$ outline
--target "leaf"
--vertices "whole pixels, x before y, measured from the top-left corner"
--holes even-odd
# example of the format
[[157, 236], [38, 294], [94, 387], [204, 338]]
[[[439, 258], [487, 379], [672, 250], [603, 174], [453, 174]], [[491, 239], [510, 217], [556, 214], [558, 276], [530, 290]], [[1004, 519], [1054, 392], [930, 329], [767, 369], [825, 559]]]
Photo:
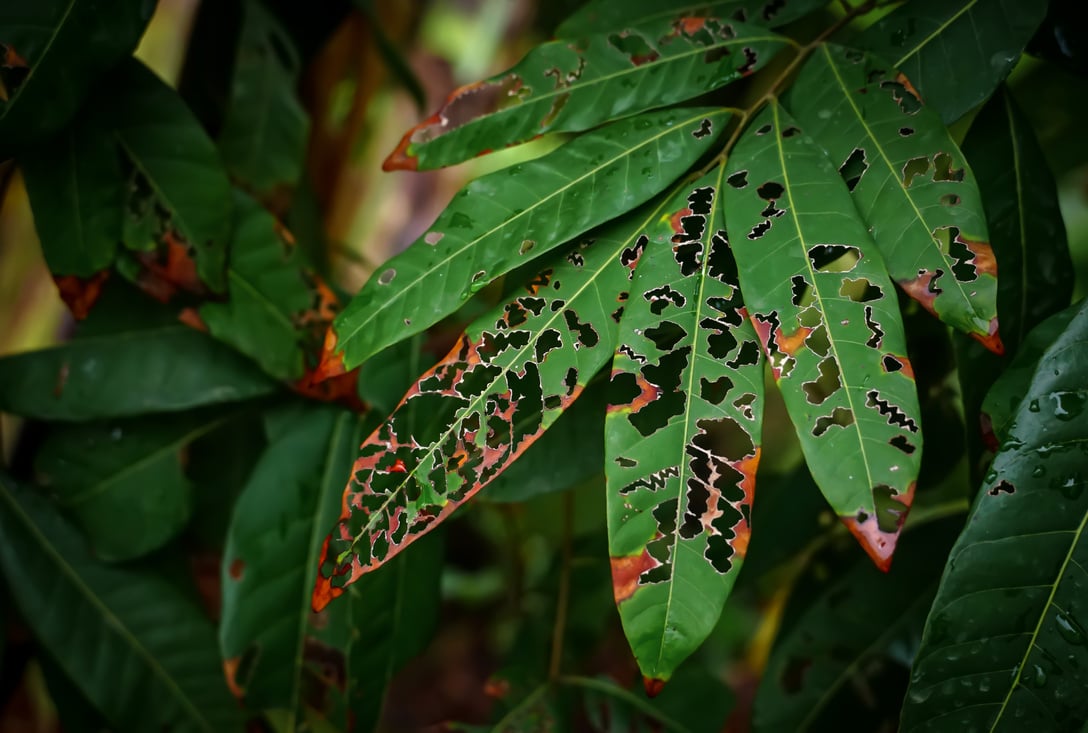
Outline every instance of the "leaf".
[[[186, 251], [195, 252], [196, 271], [203, 283], [214, 292], [222, 292], [226, 284], [225, 272], [227, 245], [231, 234], [233, 201], [229, 181], [213, 142], [206, 135], [196, 118], [176, 93], [145, 66], [134, 60], [121, 65], [103, 84], [106, 88], [100, 103], [109, 110], [116, 125], [114, 133], [132, 177], [125, 224], [130, 230], [148, 234], [152, 244], [175, 243]], [[141, 240], [133, 242], [130, 236], [125, 245], [140, 248]]]
[[895, 281], [930, 312], [1000, 354], [1002, 347], [997, 331], [997, 264], [989, 244], [984, 208], [970, 168], [935, 112], [920, 103], [907, 79], [873, 56], [825, 43], [817, 48], [799, 77], [787, 104], [804, 131], [814, 137], [837, 166]]
[[757, 26], [780, 27], [826, 5], [825, 0], [719, 0], [715, 1], [681, 0], [629, 0], [621, 4], [611, 0], [590, 0], [556, 27], [555, 36], [562, 39], [581, 38], [590, 33], [602, 33], [648, 23], [683, 18], [696, 18], [713, 17], [750, 23]]
[[659, 205], [649, 214], [639, 212], [593, 233], [564, 255], [556, 255], [522, 295], [496, 307], [474, 322], [446, 357], [413, 385], [391, 416], [361, 446], [345, 491], [340, 519], [328, 537], [312, 601], [318, 611], [368, 571], [375, 569], [443, 520], [502, 471], [539, 437], [579, 395], [585, 385], [610, 357], [614, 348], [615, 330], [625, 300], [628, 277], [645, 244], [641, 232], [662, 211]]
[[700, 108], [658, 111], [614, 123], [573, 140], [549, 155], [476, 179], [458, 193], [430, 230], [373, 276], [334, 322], [335, 348], [347, 370], [355, 367], [384, 347], [428, 327], [455, 310], [491, 280], [648, 200], [683, 173], [699, 156], [706, 152], [724, 129], [728, 111]]
[[301, 377], [305, 367], [303, 346], [306, 339], [307, 311], [313, 306], [315, 295], [312, 283], [307, 283], [302, 254], [273, 216], [245, 194], [235, 191], [235, 207], [237, 218], [231, 244], [231, 261], [227, 274], [229, 297], [225, 302], [208, 301], [199, 308], [200, 318], [213, 336], [229, 344], [258, 363], [268, 374], [283, 380], [295, 380]]
[[675, 196], [650, 230], [620, 326], [612, 372], [610, 405], [606, 423], [606, 462], [609, 545], [615, 598], [627, 637], [651, 695], [656, 693], [713, 629], [740, 570], [750, 532], [750, 510], [760, 452], [764, 378], [759, 340], [747, 317], [727, 236], [720, 196], [724, 194], [724, 169], [720, 166]]
[[689, 99], [754, 73], [786, 43], [784, 38], [757, 27], [715, 18], [669, 18], [655, 20], [614, 34], [581, 35], [575, 42], [559, 40], [537, 46], [517, 65], [491, 78], [456, 89], [436, 113], [407, 132], [383, 166], [387, 170], [423, 170], [454, 164], [492, 150], [533, 139], [543, 133], [581, 131], [616, 118]]
[[264, 197], [283, 197], [289, 194], [301, 176], [309, 129], [309, 119], [295, 92], [300, 62], [293, 41], [272, 15], [258, 1], [248, 0], [244, 5], [244, 16], [235, 62], [228, 107], [218, 139], [219, 151], [229, 172], [249, 190]]
[[23, 618], [68, 675], [117, 730], [226, 731], [241, 730], [240, 717], [226, 690], [218, 667], [213, 628], [201, 611], [168, 583], [148, 573], [102, 565], [90, 559], [75, 529], [62, 520], [42, 497], [2, 476], [0, 480], [0, 562]]
[[[201, 411], [117, 421], [55, 426], [35, 457], [35, 468], [39, 483], [49, 490], [62, 508], [73, 517], [85, 534], [97, 557], [109, 561], [121, 561], [141, 556], [161, 546], [175, 535], [188, 522], [192, 503], [190, 482], [185, 474], [184, 457], [189, 443], [224, 423], [231, 416], [222, 412]], [[118, 531], [118, 517], [124, 516], [124, 531]]]
[[43, 0], [23, 3], [6, 3], [0, 13], [0, 159], [10, 154], [14, 148], [49, 137], [68, 122], [101, 74], [134, 51], [156, 5], [149, 0]]
[[[851, 727], [860, 730], [884, 729], [874, 717], [882, 711], [869, 709], [877, 696], [885, 699], [888, 685], [883, 676], [874, 678], [873, 668], [889, 662], [895, 646], [916, 644], [937, 587], [936, 578], [962, 522], [961, 518], [923, 529], [907, 531], [897, 552], [895, 569], [883, 575], [869, 563], [857, 563], [830, 579], [816, 596], [790, 597], [790, 604], [800, 606], [800, 617], [776, 643], [759, 686], [754, 703], [753, 729], [755, 733], [785, 732], [794, 733], [827, 728], [821, 724], [832, 720], [841, 721], [842, 696], [850, 697]], [[903, 690], [899, 689], [894, 703], [897, 711]]]
[[919, 408], [896, 299], [879, 252], [853, 208], [847, 188], [827, 158], [776, 103], [763, 111], [740, 138], [727, 164], [726, 220], [750, 317], [764, 346], [814, 479], [831, 505], [880, 568], [888, 569], [900, 527], [911, 503], [920, 463]]
[[913, 0], [882, 17], [853, 42], [885, 57], [912, 82], [927, 105], [938, 111], [946, 124], [956, 121], [971, 109], [987, 99], [1010, 72], [1046, 14], [1047, 2], [1008, 2], [1001, 0]]
[[1088, 543], [1083, 542], [1088, 515], [1085, 470], [1088, 440], [1083, 412], [1088, 396], [1083, 366], [1088, 358], [1088, 305], [1081, 303], [1069, 325], [1044, 354], [1008, 436], [983, 483], [969, 521], [950, 554], [914, 667], [902, 717], [902, 731], [983, 729], [992, 731], [1051, 730], [1080, 730], [1088, 719], [1088, 699], [1083, 695], [1088, 667], [1087, 619], [1082, 601], [1088, 563]]

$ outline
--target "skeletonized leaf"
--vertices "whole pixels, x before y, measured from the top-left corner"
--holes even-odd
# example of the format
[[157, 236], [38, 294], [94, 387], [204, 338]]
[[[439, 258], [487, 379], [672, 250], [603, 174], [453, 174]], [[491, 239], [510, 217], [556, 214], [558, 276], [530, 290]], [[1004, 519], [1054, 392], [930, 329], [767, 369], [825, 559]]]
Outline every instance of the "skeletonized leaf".
[[0, 563], [22, 617], [68, 675], [116, 729], [222, 732], [241, 729], [239, 712], [226, 689], [219, 665], [213, 627], [201, 610], [164, 580], [146, 573], [102, 565], [91, 559], [76, 530], [60, 518], [42, 497], [0, 475]]
[[620, 121], [573, 140], [549, 155], [476, 179], [460, 191], [428, 231], [400, 255], [393, 258], [372, 277], [334, 322], [332, 354], [326, 352], [326, 363], [342, 359], [343, 368], [352, 369], [384, 347], [428, 327], [455, 310], [491, 280], [648, 200], [678, 177], [713, 144], [723, 130], [730, 112], [723, 110], [698, 108], [657, 111]]
[[590, 235], [531, 281], [526, 293], [498, 306], [472, 324], [445, 359], [422, 376], [408, 392], [392, 415], [362, 444], [343, 498], [342, 515], [328, 538], [313, 597], [314, 609], [321, 609], [365, 573], [381, 565], [414, 540], [437, 525], [496, 476], [536, 440], [575, 399], [613, 352], [616, 327], [625, 301], [629, 275], [645, 245], [643, 230], [662, 211], [659, 206], [648, 216], [639, 211]]
[[1088, 681], [1088, 613], [1083, 602], [1088, 576], [1088, 543], [1084, 532], [1088, 521], [1088, 497], [1085, 467], [1088, 456], [1088, 431], [1085, 365], [1088, 361], [1088, 304], [1081, 303], [1068, 327], [1043, 355], [1011, 429], [982, 486], [965, 529], [951, 551], [913, 670], [902, 717], [902, 731], [968, 730], [1009, 731], [1038, 730], [1082, 730], [1088, 718], [1088, 698], [1083, 693]]
[[1047, 2], [996, 0], [911, 0], [876, 22], [853, 42], [882, 55], [906, 75], [920, 92], [925, 103], [939, 111], [943, 122], [951, 123], [988, 98], [1001, 81], [1008, 75], [1046, 14]]
[[784, 25], [826, 5], [825, 0], [719, 0], [715, 1], [681, 0], [631, 0], [621, 3], [610, 0], [592, 0], [573, 13], [558, 26], [555, 32], [557, 38], [580, 38], [590, 33], [601, 33], [647, 23], [686, 18], [714, 17], [750, 23], [757, 26], [776, 27]]
[[746, 128], [728, 162], [725, 202], [727, 222], [749, 313], [764, 346], [812, 474], [833, 508], [882, 570], [889, 566], [898, 533], [912, 500], [920, 462], [921, 439], [918, 402], [895, 293], [880, 254], [854, 208], [844, 182], [811, 137], [797, 127], [776, 102]]
[[75, 112], [93, 84], [102, 73], [134, 51], [156, 5], [152, 0], [36, 0], [32, 2], [5, 2], [0, 10], [0, 158], [11, 153], [11, 148], [48, 137], [61, 128]]
[[736, 579], [747, 547], [751, 505], [759, 456], [763, 403], [763, 361], [758, 337], [747, 317], [725, 228], [722, 204], [724, 169], [720, 166], [673, 198], [648, 233], [620, 326], [612, 376], [609, 413], [606, 422], [606, 461], [608, 520], [614, 592], [623, 625], [649, 691], [657, 691], [678, 667], [710, 634]]
[[689, 99], [749, 75], [762, 66], [786, 43], [784, 38], [758, 27], [712, 17], [670, 17], [652, 20], [641, 26], [625, 25], [623, 32], [581, 35], [577, 41], [554, 41], [535, 47], [519, 64], [491, 78], [456, 89], [436, 113], [409, 131], [383, 165], [387, 170], [435, 168], [460, 162], [480, 154], [531, 139], [543, 133], [582, 131], [616, 118]]
[[975, 337], [994, 352], [1002, 353], [997, 317], [997, 264], [990, 246], [982, 200], [970, 167], [935, 112], [921, 103], [908, 80], [883, 61], [864, 53], [824, 43], [816, 50], [798, 78], [787, 103], [797, 122], [822, 146], [846, 182], [892, 276], [904, 290], [943, 321]]

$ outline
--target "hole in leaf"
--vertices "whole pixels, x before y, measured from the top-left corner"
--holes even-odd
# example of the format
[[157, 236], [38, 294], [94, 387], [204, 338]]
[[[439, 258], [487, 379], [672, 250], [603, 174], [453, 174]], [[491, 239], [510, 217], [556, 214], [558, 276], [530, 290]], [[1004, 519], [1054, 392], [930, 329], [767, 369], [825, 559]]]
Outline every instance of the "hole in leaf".
[[757, 189], [757, 195], [766, 200], [774, 200], [779, 198], [784, 192], [784, 187], [780, 184], [776, 182], [766, 182]]
[[820, 437], [829, 429], [833, 426], [846, 427], [854, 423], [854, 417], [853, 413], [850, 409], [841, 407], [836, 407], [829, 416], [822, 416], [818, 417], [812, 431], [813, 437]]
[[930, 162], [928, 157], [923, 156], [909, 159], [904, 165], [902, 169], [902, 177], [904, 187], [909, 187], [912, 183], [915, 177], [923, 175], [928, 171]]
[[840, 296], [847, 297], [856, 302], [863, 303], [878, 300], [884, 297], [883, 291], [866, 278], [850, 279], [852, 278], [844, 278], [839, 291]]
[[824, 272], [843, 273], [852, 271], [861, 257], [860, 250], [855, 246], [832, 244], [822, 244], [811, 247], [808, 251], [808, 255], [814, 269], [818, 272]]
[[939, 153], [934, 158], [934, 169], [933, 181], [948, 181], [959, 182], [963, 181], [965, 172], [964, 168], [952, 169], [953, 160], [951, 155], [947, 153]]
[[889, 441], [890, 445], [891, 445], [909, 456], [915, 452], [916, 448], [906, 437], [902, 435], [893, 436]]
[[742, 189], [748, 185], [747, 176], [749, 171], [743, 170], [730, 175], [727, 179], [727, 183], [731, 186], [737, 189]]
[[802, 386], [808, 402], [815, 405], [822, 404], [831, 395], [841, 388], [840, 371], [836, 361], [832, 356], [822, 360], [819, 364], [820, 375], [816, 380], [804, 382]]
[[424, 237], [424, 241], [428, 244], [433, 246], [438, 244], [444, 236], [444, 233], [435, 231], [431, 231], [426, 233]]
[[1011, 494], [1015, 492], [1015, 486], [1006, 480], [1002, 480], [987, 492], [991, 496], [996, 496], [1002, 493], [1006, 493]]
[[392, 282], [396, 275], [396, 269], [390, 268], [381, 273], [378, 279], [378, 283], [381, 285], [387, 285]]
[[865, 151], [860, 148], [855, 148], [839, 168], [839, 172], [850, 191], [854, 190], [869, 166], [866, 160]]

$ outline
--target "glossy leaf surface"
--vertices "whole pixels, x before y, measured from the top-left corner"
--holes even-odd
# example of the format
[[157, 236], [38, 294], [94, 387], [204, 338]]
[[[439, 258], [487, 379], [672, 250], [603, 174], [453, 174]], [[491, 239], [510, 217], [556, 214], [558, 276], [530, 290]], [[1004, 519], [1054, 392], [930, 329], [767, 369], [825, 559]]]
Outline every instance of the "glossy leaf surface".
[[9, 147], [44, 139], [60, 129], [77, 110], [94, 82], [102, 73], [134, 51], [155, 7], [152, 0], [41, 0], [33, 2], [9, 2], [0, 11], [0, 121], [0, 157], [10, 153]]
[[973, 336], [1000, 354], [1002, 346], [997, 333], [997, 264], [989, 243], [985, 213], [974, 175], [935, 111], [921, 104], [909, 82], [881, 60], [863, 53], [824, 43], [814, 52], [798, 79], [788, 101], [789, 109], [804, 131], [814, 137], [839, 170], [884, 259], [892, 278], [909, 294], [942, 320]]
[[649, 228], [617, 338], [606, 432], [609, 531], [614, 593], [626, 634], [649, 689], [658, 689], [711, 632], [740, 570], [750, 531], [750, 511], [760, 450], [763, 401], [763, 362], [758, 338], [747, 317], [724, 225], [724, 170], [721, 166], [671, 199], [665, 213]]
[[728, 163], [725, 205], [730, 240], [738, 263], [748, 311], [764, 347], [815, 480], [833, 508], [880, 568], [888, 568], [901, 525], [912, 500], [920, 462], [921, 439], [918, 403], [895, 294], [879, 252], [854, 209], [845, 183], [814, 141], [775, 103], [758, 116], [742, 135]]
[[785, 39], [759, 27], [717, 18], [673, 18], [655, 20], [617, 32], [582, 36], [576, 41], [555, 41], [537, 46], [517, 65], [497, 75], [454, 91], [440, 110], [408, 132], [385, 164], [386, 169], [428, 169], [453, 164], [492, 150], [531, 139], [543, 133], [582, 131], [616, 118], [689, 99], [753, 73], [784, 45]]
[[1081, 305], [1067, 328], [1043, 356], [1003, 446], [981, 488], [967, 526], [951, 552], [913, 670], [902, 719], [902, 731], [963, 730], [1016, 731], [1027, 730], [1080, 730], [1088, 719], [1088, 699], [1083, 694], [1088, 673], [1088, 617], [1082, 600], [1088, 583], [1088, 546], [1084, 532], [1088, 519], [1088, 496], [1085, 470], [1088, 441], [1088, 423], [1083, 412], [1088, 399], [1083, 370], [1088, 356], [1088, 306]]
[[631, 272], [645, 245], [640, 236], [653, 215], [634, 215], [594, 233], [564, 255], [560, 255], [530, 283], [525, 293], [491, 310], [471, 325], [449, 354], [416, 382], [387, 421], [363, 443], [344, 494], [341, 517], [328, 539], [313, 598], [315, 610], [322, 608], [368, 571], [379, 566], [444, 519], [502, 471], [545, 431], [581, 392], [587, 382], [610, 358]]
[[42, 497], [2, 476], [0, 480], [0, 563], [24, 620], [84, 694], [117, 730], [167, 729], [180, 732], [199, 731], [214, 733], [241, 730], [240, 716], [227, 691], [219, 667], [213, 627], [200, 609], [161, 578], [142, 572], [105, 566], [90, 559], [77, 531], [58, 516]]
[[887, 59], [910, 79], [927, 105], [937, 110], [945, 123], [951, 123], [988, 98], [1001, 81], [1008, 75], [1046, 13], [1047, 2], [1021, 2], [1005, 0], [911, 0], [876, 22], [855, 42]]
[[380, 268], [334, 322], [335, 347], [347, 369], [352, 369], [384, 347], [432, 325], [457, 308], [491, 280], [648, 200], [680, 175], [713, 144], [723, 130], [730, 113], [702, 108], [658, 111], [617, 122], [573, 140], [549, 155], [476, 179], [458, 193], [425, 235]]
[[675, 20], [681, 18], [697, 18], [712, 17], [749, 23], [756, 26], [777, 27], [797, 19], [825, 5], [824, 0], [722, 0], [703, 2], [688, 0], [630, 0], [620, 3], [609, 0], [590, 0], [556, 27], [555, 35], [559, 38], [578, 38], [590, 33], [601, 33], [649, 23]]

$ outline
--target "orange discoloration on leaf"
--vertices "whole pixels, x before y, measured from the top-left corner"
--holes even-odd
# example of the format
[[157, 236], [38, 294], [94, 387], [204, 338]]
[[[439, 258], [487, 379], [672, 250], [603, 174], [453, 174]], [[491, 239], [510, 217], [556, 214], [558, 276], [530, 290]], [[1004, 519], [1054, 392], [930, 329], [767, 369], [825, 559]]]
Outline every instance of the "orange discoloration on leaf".
[[4, 57], [1, 65], [5, 68], [28, 68], [28, 62], [17, 52], [13, 46], [4, 44]]
[[791, 356], [797, 353], [798, 350], [804, 346], [806, 340], [813, 330], [812, 328], [802, 326], [790, 335], [784, 335], [781, 329], [777, 329], [775, 335], [775, 342], [782, 352]]
[[988, 242], [969, 240], [963, 237], [962, 234], [956, 234], [955, 241], [962, 243], [970, 250], [974, 257], [972, 263], [975, 268], [978, 275], [989, 275], [997, 278], [998, 271], [997, 268], [997, 263], [992, 247]]
[[343, 352], [337, 350], [337, 338], [334, 328], [330, 327], [326, 333], [323, 349], [318, 365], [309, 373], [309, 384], [313, 385], [332, 378], [337, 377], [346, 373], [346, 369], [343, 362]]
[[970, 335], [982, 344], [985, 348], [998, 355], [1002, 355], [1006, 352], [998, 330], [999, 327], [996, 315], [990, 322], [989, 328], [987, 334], [972, 333]]
[[862, 522], [856, 516], [843, 516], [841, 519], [879, 569], [887, 573], [890, 569], [894, 553], [903, 523], [912, 504], [917, 483], [911, 483], [906, 492], [891, 499], [902, 505], [902, 511], [896, 511], [896, 527], [894, 533], [880, 530], [878, 517], [874, 514], [866, 516]]
[[610, 404], [607, 408], [608, 412], [627, 412], [635, 414], [655, 401], [660, 397], [662, 391], [660, 387], [648, 381], [640, 371], [632, 372], [636, 385], [639, 389], [639, 394], [626, 404], [618, 405]]
[[315, 377], [316, 370], [310, 371], [290, 386], [298, 394], [321, 401], [339, 403], [357, 412], [362, 413], [369, 410], [369, 405], [358, 397], [358, 369], [347, 372], [343, 372], [334, 376], [319, 378]]
[[933, 315], [938, 315], [934, 307], [934, 300], [941, 290], [933, 285], [935, 273], [930, 270], [919, 274], [916, 278], [898, 281], [899, 286], [911, 297]]
[[[739, 504], [751, 507], [754, 499], [756, 480], [756, 475], [761, 454], [761, 447], [756, 446], [754, 453], [733, 465], [744, 476], [739, 485], [745, 495]], [[743, 519], [733, 527], [735, 538], [731, 543], [738, 559], [743, 559], [746, 555], [751, 533], [751, 526], [748, 520]]]
[[110, 270], [103, 270], [88, 278], [82, 278], [75, 276], [54, 276], [54, 281], [58, 289], [60, 297], [68, 307], [74, 318], [81, 320], [85, 319], [100, 296], [104, 285], [110, 274]]
[[[347, 571], [344, 567], [326, 579], [319, 571], [317, 575], [311, 599], [311, 604], [313, 612], [321, 612], [330, 602], [344, 593], [344, 588], [332, 586], [332, 579], [337, 574], [342, 574]], [[329, 544], [332, 537], [331, 532], [324, 540], [320, 557], [325, 558]], [[350, 516], [350, 511], [345, 503], [344, 511]], [[343, 512], [340, 519], [345, 519]]]
[[923, 101], [920, 94], [905, 74], [899, 72], [895, 78], [896, 82], [902, 85], [904, 89], [916, 99], [921, 104]]
[[150, 253], [136, 253], [136, 258], [143, 267], [137, 279], [137, 286], [147, 294], [163, 303], [169, 302], [180, 290], [204, 296], [208, 292], [199, 277], [195, 261], [188, 244], [173, 232], [168, 231], [164, 235], [157, 251]]
[[224, 660], [223, 665], [225, 680], [231, 694], [239, 701], [243, 701], [245, 697], [245, 690], [239, 684], [237, 680], [237, 674], [241, 661], [241, 657], [234, 657]]
[[189, 327], [202, 332], [208, 332], [208, 327], [196, 309], [186, 307], [178, 314], [178, 320]]
[[231, 563], [228, 570], [229, 577], [233, 580], [238, 581], [243, 577], [245, 567], [245, 563], [241, 558], [236, 558]]
[[623, 557], [610, 557], [615, 602], [619, 604], [632, 596], [638, 588], [639, 579], [642, 574], [659, 566], [660, 562], [651, 556], [648, 550], [644, 549], [641, 554]]

